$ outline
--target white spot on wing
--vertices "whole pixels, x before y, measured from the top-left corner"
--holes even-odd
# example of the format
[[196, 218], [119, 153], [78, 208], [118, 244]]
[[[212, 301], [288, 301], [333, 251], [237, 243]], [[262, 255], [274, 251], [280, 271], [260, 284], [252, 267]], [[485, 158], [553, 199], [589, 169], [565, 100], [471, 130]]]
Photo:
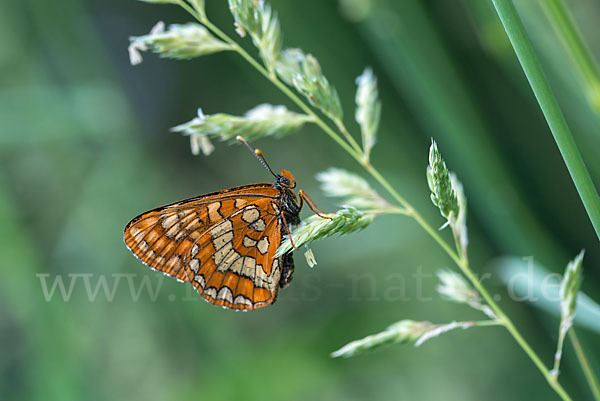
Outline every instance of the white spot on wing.
[[194, 276], [194, 279], [203, 289], [205, 285], [205, 279], [203, 275], [202, 274], [198, 274]]
[[219, 291], [217, 295], [217, 299], [219, 299], [227, 301], [231, 303], [233, 303], [233, 295], [231, 289], [225, 286], [219, 290]]
[[168, 261], [166, 265], [166, 267], [171, 268], [169, 269], [174, 269], [179, 266], [180, 260], [179, 256], [175, 255], [173, 255]]
[[253, 278], [255, 274], [256, 260], [255, 258], [250, 257], [246, 256], [244, 258], [242, 270], [242, 275], [246, 277]]
[[241, 255], [239, 253], [232, 249], [219, 265], [217, 267], [219, 271], [223, 272], [227, 271], [231, 267], [233, 263], [240, 259], [241, 259]]
[[243, 257], [239, 256], [231, 265], [229, 268], [230, 271], [236, 274], [238, 274], [241, 272], [243, 264]]
[[272, 277], [272, 281], [274, 284], [274, 286], [276, 286], [280, 280], [281, 272], [279, 268], [275, 269], [273, 266], [271, 276]]
[[131, 227], [129, 231], [131, 235], [137, 243], [138, 242], [144, 237], [145, 231], [135, 227]]
[[243, 245], [248, 248], [250, 248], [256, 246], [257, 241], [247, 236], [245, 236], [243, 240]]
[[260, 216], [260, 214], [258, 210], [255, 206], [250, 206], [245, 208], [242, 214], [242, 220], [243, 220], [248, 223], [252, 223], [256, 221]]
[[269, 244], [268, 238], [267, 237], [263, 237], [259, 242], [258, 240], [257, 247], [258, 249], [261, 254], [265, 254], [268, 250]]
[[228, 231], [223, 234], [213, 239], [213, 243], [216, 250], [220, 249], [221, 248], [232, 241], [233, 237], [233, 231]]
[[155, 243], [155, 242], [159, 236], [159, 235], [156, 231], [158, 230], [150, 230], [152, 231], [148, 232], [145, 238], [148, 243]]
[[194, 258], [195, 259], [191, 259], [190, 263], [189, 261], [189, 266], [194, 273], [197, 273], [199, 268], [200, 264], [198, 259]]
[[172, 214], [170, 215], [165, 217], [161, 224], [163, 228], [163, 229], [168, 230], [178, 221], [178, 215], [176, 214]]
[[186, 237], [187, 231], [185, 230], [180, 230], [177, 234], [175, 238], [176, 241], [180, 241], [185, 235]]
[[172, 238], [179, 232], [180, 228], [180, 224], [174, 224], [167, 230], [165, 234], [167, 237], [168, 238]]
[[210, 287], [206, 289], [205, 288], [204, 293], [207, 295], [213, 298], [214, 299], [216, 299], [217, 295], [217, 292], [215, 287]]
[[215, 238], [223, 234], [228, 231], [232, 231], [233, 227], [233, 224], [228, 220], [224, 220], [218, 224], [211, 229], [210, 233], [213, 238]]
[[213, 254], [214, 261], [217, 266], [220, 265], [224, 258], [228, 255], [231, 250], [233, 250], [231, 242], [230, 242], [220, 249]]
[[256, 275], [254, 277], [254, 282], [255, 286], [271, 290], [273, 289], [274, 285], [273, 286], [272, 276], [268, 276], [264, 270], [262, 265], [257, 265], [255, 271], [256, 271]]
[[221, 203], [219, 202], [215, 202], [208, 205], [208, 210], [209, 218], [212, 222], [216, 222], [222, 219], [223, 219], [223, 217], [219, 212], [220, 206], [221, 208]]
[[252, 224], [251, 225], [255, 230], [261, 232], [265, 230], [265, 226], [266, 227], [263, 219], [259, 219]]
[[237, 295], [239, 296], [236, 296], [233, 303], [240, 305], [238, 304], [246, 305], [250, 307], [254, 306], [253, 305], [250, 299], [249, 299], [242, 295]]

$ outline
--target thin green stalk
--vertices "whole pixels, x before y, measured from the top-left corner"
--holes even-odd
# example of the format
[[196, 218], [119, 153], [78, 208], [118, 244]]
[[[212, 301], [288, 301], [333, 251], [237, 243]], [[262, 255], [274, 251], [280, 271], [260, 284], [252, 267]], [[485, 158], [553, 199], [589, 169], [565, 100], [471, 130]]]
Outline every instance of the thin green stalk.
[[410, 215], [409, 211], [403, 208], [387, 208], [383, 209], [377, 209], [369, 210], [362, 212], [365, 214], [376, 215], [391, 214]]
[[458, 325], [465, 324], [470, 324], [473, 326], [481, 327], [490, 326], [504, 326], [504, 322], [500, 320], [496, 320], [489, 319], [480, 321], [464, 322], [459, 322]]
[[346, 139], [357, 152], [358, 153], [363, 153], [362, 149], [348, 131], [345, 126], [341, 120], [335, 120], [334, 122], [339, 131], [343, 134]]
[[459, 233], [453, 225], [452, 227], [452, 231], [454, 239], [455, 247], [461, 260], [465, 261], [468, 260], [468, 256], [466, 247], [464, 247], [461, 243]]
[[521, 20], [511, 0], [492, 0], [497, 12], [540, 106], [542, 110], [581, 199], [598, 237], [600, 240], [600, 198], [587, 169], [555, 97], [546, 79]]
[[320, 127], [358, 162], [401, 206], [402, 213], [412, 217], [442, 248], [452, 259], [463, 273], [479, 292], [499, 319], [487, 321], [486, 325], [496, 325], [500, 320], [520, 346], [546, 378], [553, 389], [566, 401], [571, 401], [571, 399], [559, 383], [550, 381], [550, 373], [541, 360], [518, 331], [512, 322], [504, 313], [472, 271], [466, 258], [460, 257], [452, 248], [439, 234], [407, 200], [395, 190], [387, 180], [367, 161], [363, 158], [361, 152], [355, 151], [353, 147], [345, 141], [306, 104], [299, 98], [283, 83], [265, 69], [236, 42], [209, 21], [205, 17], [198, 14], [181, 0], [179, 4], [216, 35], [230, 45], [257, 70], [277, 87], [307, 114], [314, 118], [314, 122]]
[[583, 371], [587, 381], [595, 400], [600, 401], [600, 386], [597, 379], [594, 374], [587, 359], [573, 327], [569, 331], [569, 338], [572, 344], [581, 367]]
[[584, 90], [592, 107], [596, 112], [600, 113], [600, 68], [586, 45], [569, 12], [563, 0], [541, 0], [539, 2], [546, 14], [580, 74]]
[[565, 330], [565, 322], [561, 321], [559, 329], [559, 335], [557, 343], [557, 348], [555, 354], [554, 364], [551, 372], [553, 376], [554, 381], [558, 380], [559, 371], [560, 367], [560, 363], [562, 358], [564, 341], [567, 330]]

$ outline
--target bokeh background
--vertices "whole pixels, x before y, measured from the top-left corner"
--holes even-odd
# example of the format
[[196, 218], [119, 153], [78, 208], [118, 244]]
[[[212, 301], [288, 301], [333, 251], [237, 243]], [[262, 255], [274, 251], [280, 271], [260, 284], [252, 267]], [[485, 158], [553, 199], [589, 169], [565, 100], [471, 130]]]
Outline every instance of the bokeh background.
[[[119, 0], [6, 0], [0, 3], [0, 241], [3, 278], [0, 282], [0, 398], [7, 400], [342, 400], [507, 400], [557, 399], [533, 365], [502, 328], [481, 328], [449, 333], [420, 347], [398, 346], [349, 360], [331, 359], [328, 354], [349, 341], [378, 331], [401, 318], [442, 322], [480, 318], [465, 306], [443, 302], [435, 292], [434, 272], [452, 264], [413, 221], [398, 216], [379, 218], [364, 232], [313, 244], [319, 266], [310, 269], [298, 251], [295, 279], [275, 305], [256, 312], [239, 314], [209, 305], [185, 286], [148, 269], [132, 256], [122, 243], [122, 229], [131, 217], [159, 205], [227, 187], [272, 179], [243, 147], [220, 144], [211, 157], [191, 156], [188, 139], [169, 132], [169, 128], [193, 118], [199, 106], [206, 112], [240, 114], [260, 103], [293, 105], [235, 54], [220, 54], [184, 62], [146, 56], [141, 66], [131, 67], [127, 55], [128, 36], [146, 34], [156, 22], [181, 23], [191, 19], [179, 8]], [[581, 248], [586, 248], [584, 291], [600, 299], [600, 246], [541, 113], [490, 3], [482, 0], [324, 1], [272, 0], [281, 20], [286, 46], [298, 46], [315, 55], [340, 94], [349, 126], [353, 127], [354, 80], [368, 64], [376, 71], [383, 103], [383, 119], [372, 161], [434, 225], [443, 222], [429, 200], [425, 172], [430, 137], [435, 137], [449, 165], [464, 182], [469, 202], [470, 255], [476, 271], [493, 273], [487, 285], [548, 365], [553, 358], [558, 320], [528, 304], [511, 301], [490, 262], [503, 255], [531, 256], [550, 271], [559, 272]], [[600, 175], [600, 116], [589, 105], [575, 69], [536, 0], [515, 0], [596, 184]], [[301, 133], [279, 140], [258, 141], [272, 166], [293, 171], [299, 183], [325, 210], [334, 210], [337, 204], [320, 193], [314, 174], [331, 166], [362, 171], [316, 127], [306, 126]], [[594, 0], [566, 1], [593, 54], [600, 57], [600, 3]], [[561, 381], [576, 400], [592, 399], [568, 344]], [[225, 1], [207, 0], [210, 18], [225, 31], [234, 32]], [[596, 371], [600, 370], [598, 332], [582, 329], [579, 334]], [[42, 283], [50, 288], [58, 277], [74, 289], [66, 301], [57, 289], [47, 302]], [[115, 297], [110, 301], [102, 289], [90, 300], [84, 279], [93, 291], [103, 276]], [[158, 291], [156, 295], [141, 287], [145, 282]], [[425, 275], [420, 286], [415, 273]]]

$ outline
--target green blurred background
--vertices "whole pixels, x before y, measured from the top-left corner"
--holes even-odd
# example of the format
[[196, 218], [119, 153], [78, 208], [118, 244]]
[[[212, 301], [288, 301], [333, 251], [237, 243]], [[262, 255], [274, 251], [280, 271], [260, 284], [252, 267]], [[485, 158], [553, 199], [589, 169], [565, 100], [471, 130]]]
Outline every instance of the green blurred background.
[[[0, 229], [4, 278], [0, 280], [1, 400], [310, 400], [432, 400], [506, 400], [557, 399], [531, 362], [502, 328], [483, 328], [449, 333], [420, 347], [399, 346], [348, 360], [329, 359], [329, 353], [349, 341], [373, 333], [402, 318], [440, 322], [479, 318], [475, 311], [442, 301], [435, 293], [436, 280], [430, 276], [451, 262], [414, 222], [402, 217], [379, 218], [365, 232], [313, 244], [319, 265], [311, 270], [298, 251], [295, 279], [275, 305], [253, 313], [236, 313], [206, 304], [186, 286], [147, 269], [123, 246], [122, 229], [131, 217], [159, 205], [231, 186], [271, 179], [244, 147], [219, 144], [211, 157], [191, 156], [188, 139], [168, 132], [170, 127], [193, 118], [199, 105], [207, 113], [241, 114], [259, 103], [292, 104], [235, 54], [221, 54], [185, 62], [159, 59], [149, 54], [140, 66], [131, 67], [127, 55], [128, 36], [146, 34], [159, 19], [172, 24], [191, 20], [179, 8], [119, 0], [4, 0], [0, 5]], [[429, 139], [435, 137], [449, 165], [463, 181], [469, 201], [470, 254], [476, 271], [494, 273], [489, 262], [502, 255], [530, 256], [556, 273], [582, 248], [586, 248], [584, 290], [595, 299], [600, 299], [600, 246], [544, 120], [490, 3], [482, 0], [442, 0], [312, 1], [272, 0], [280, 17], [286, 45], [301, 47], [315, 55], [342, 98], [348, 125], [353, 127], [354, 79], [369, 64], [378, 76], [384, 116], [372, 162], [434, 225], [443, 222], [429, 200], [425, 177]], [[536, 0], [515, 1], [593, 177], [600, 178], [600, 114], [589, 106], [574, 68]], [[258, 143], [273, 167], [291, 169], [300, 185], [327, 211], [337, 204], [321, 195], [314, 174], [330, 166], [362, 171], [318, 129], [309, 125], [300, 133], [280, 141], [268, 139]], [[507, 301], [505, 286], [493, 274], [487, 285], [548, 365], [553, 358], [558, 320], [526, 304]], [[566, 1], [594, 55], [600, 56], [600, 4], [595, 0]], [[561, 380], [576, 401], [592, 398], [568, 344]], [[227, 32], [234, 32], [225, 1], [208, 0], [209, 17]], [[600, 368], [598, 332], [580, 330], [580, 336], [596, 371]], [[75, 279], [70, 299], [64, 301], [58, 288], [47, 302], [41, 283], [50, 286], [60, 276], [67, 288]], [[93, 291], [102, 276], [115, 291], [111, 302], [101, 289], [91, 301], [84, 285], [87, 277]], [[145, 280], [159, 291], [156, 297], [142, 288], [137, 301], [128, 284], [138, 290]], [[426, 275], [421, 289], [415, 273]]]

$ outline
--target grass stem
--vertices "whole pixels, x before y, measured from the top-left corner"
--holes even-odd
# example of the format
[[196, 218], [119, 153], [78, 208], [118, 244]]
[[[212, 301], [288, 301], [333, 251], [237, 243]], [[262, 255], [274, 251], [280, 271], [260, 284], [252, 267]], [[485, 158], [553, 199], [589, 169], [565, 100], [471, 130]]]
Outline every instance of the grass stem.
[[523, 24], [511, 0], [492, 0], [498, 14], [532, 89], [541, 108], [581, 199], [598, 237], [600, 240], [600, 198], [556, 99], [544, 74], [542, 68], [524, 28]]
[[557, 344], [557, 348], [555, 353], [554, 364], [552, 369], [550, 372], [555, 382], [558, 380], [558, 376], [560, 372], [560, 363], [562, 358], [564, 341], [566, 333], [569, 330], [565, 328], [566, 321], [561, 320], [559, 330], [559, 334]]
[[335, 120], [334, 122], [337, 128], [351, 145], [357, 152], [358, 153], [363, 153], [362, 149], [361, 148], [349, 132], [341, 120]]
[[562, 42], [578, 71], [581, 78], [583, 88], [587, 95], [589, 102], [596, 113], [600, 113], [600, 69], [597, 63], [582, 37], [573, 20], [563, 0], [541, 0], [540, 3], [558, 36]]
[[579, 362], [595, 400], [600, 401], [600, 386], [597, 379], [594, 374], [589, 363], [573, 327], [569, 331], [568, 335], [574, 349]]

